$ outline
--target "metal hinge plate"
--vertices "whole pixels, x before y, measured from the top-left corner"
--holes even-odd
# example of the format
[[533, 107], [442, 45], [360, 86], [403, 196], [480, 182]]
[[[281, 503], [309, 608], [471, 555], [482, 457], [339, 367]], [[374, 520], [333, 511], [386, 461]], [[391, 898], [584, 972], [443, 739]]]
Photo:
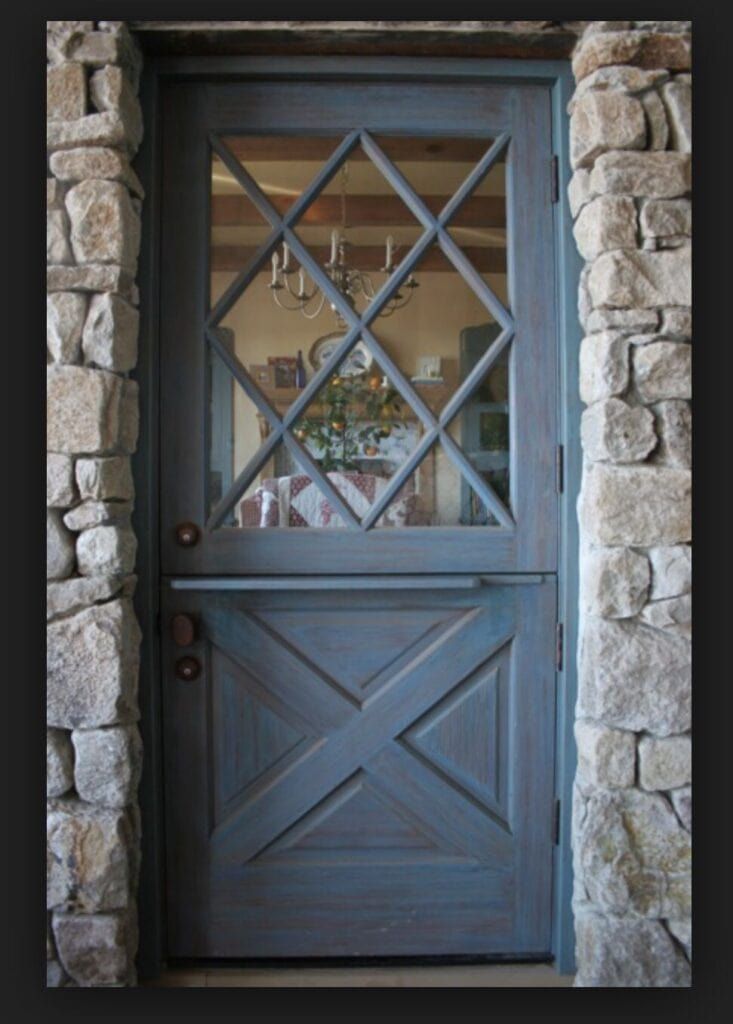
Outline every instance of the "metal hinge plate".
[[562, 494], [564, 490], [564, 445], [557, 445], [556, 452], [556, 487], [558, 493]]
[[556, 670], [561, 671], [563, 667], [564, 643], [564, 628], [562, 623], [558, 623], [556, 629]]
[[557, 203], [559, 199], [559, 161], [557, 155], [553, 155], [551, 159], [551, 199], [552, 203]]

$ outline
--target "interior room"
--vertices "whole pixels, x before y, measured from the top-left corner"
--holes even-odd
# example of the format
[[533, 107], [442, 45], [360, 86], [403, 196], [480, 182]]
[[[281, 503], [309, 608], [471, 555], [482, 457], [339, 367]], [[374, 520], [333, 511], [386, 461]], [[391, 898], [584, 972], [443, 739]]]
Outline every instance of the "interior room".
[[[426, 425], [365, 338], [360, 338], [292, 421], [292, 435], [360, 519], [420, 445]], [[347, 324], [288, 246], [278, 242], [219, 322], [220, 337], [279, 418], [283, 416], [347, 334]], [[431, 243], [373, 322], [373, 336], [407, 385], [436, 417], [502, 331], [483, 297], [467, 283], [437, 242]], [[347, 524], [325, 497], [295, 449], [281, 442], [261, 458], [272, 424], [230, 372], [221, 356], [210, 350], [210, 508], [239, 491], [222, 525], [238, 527], [342, 527]], [[294, 232], [353, 309], [362, 314], [424, 233], [421, 223], [363, 149], [357, 146], [297, 219]], [[375, 522], [375, 527], [496, 524], [496, 520], [440, 442], [432, 443]], [[510, 349], [506, 346], [446, 423], [447, 431], [501, 501], [509, 505], [509, 443], [508, 400]], [[271, 235], [272, 227], [216, 151], [211, 163], [211, 307], [215, 308]], [[507, 308], [506, 162], [502, 159], [483, 177], [447, 222], [447, 232], [497, 299]], [[228, 151], [281, 217], [304, 193], [340, 140], [326, 138], [253, 137], [224, 139]], [[409, 138], [377, 139], [383, 152], [431, 211], [441, 212], [492, 144], [492, 139]]]

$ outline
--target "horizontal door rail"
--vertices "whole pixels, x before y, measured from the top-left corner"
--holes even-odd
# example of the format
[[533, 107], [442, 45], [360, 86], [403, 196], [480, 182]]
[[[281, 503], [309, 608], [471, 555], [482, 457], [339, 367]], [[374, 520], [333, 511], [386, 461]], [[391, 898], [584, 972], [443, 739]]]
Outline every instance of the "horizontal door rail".
[[483, 584], [536, 584], [544, 582], [548, 577], [544, 574], [485, 574], [481, 575], [433, 575], [411, 576], [358, 575], [345, 577], [333, 576], [221, 577], [179, 577], [168, 579], [171, 590], [188, 591], [229, 591], [346, 590], [370, 589], [413, 590], [476, 589]]

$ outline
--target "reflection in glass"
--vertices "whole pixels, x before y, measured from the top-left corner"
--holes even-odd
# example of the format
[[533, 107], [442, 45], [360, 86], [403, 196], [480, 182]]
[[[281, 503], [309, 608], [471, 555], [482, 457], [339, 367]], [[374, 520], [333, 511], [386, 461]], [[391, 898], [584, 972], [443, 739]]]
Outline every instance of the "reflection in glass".
[[432, 527], [496, 525], [495, 521], [480, 498], [462, 475], [453, 461], [439, 443], [435, 443], [417, 468], [410, 476], [388, 509], [388, 516], [406, 504], [410, 510], [410, 525]]
[[[361, 520], [420, 443], [426, 428], [363, 338], [339, 363], [289, 425], [290, 443], [279, 442], [268, 452], [222, 522], [222, 526], [342, 527], [348, 526], [300, 463], [309, 458], [349, 507], [356, 520]], [[282, 420], [346, 335], [346, 327], [328, 299], [321, 303], [310, 275], [280, 239], [221, 320], [231, 354], [250, 377], [271, 409]], [[400, 286], [400, 298], [371, 323], [371, 331], [387, 357], [434, 416], [438, 418], [501, 332], [488, 305], [437, 244], [427, 248], [413, 270], [412, 287]], [[421, 236], [425, 228], [359, 146], [300, 215], [293, 229], [309, 252], [360, 315]], [[509, 509], [509, 351], [508, 347], [459, 404], [453, 405], [445, 429], [475, 469]], [[271, 436], [272, 424], [220, 360], [212, 355], [209, 478], [210, 509], [216, 507]], [[373, 527], [496, 525], [493, 517], [440, 444], [433, 446]], [[220, 159], [212, 158], [211, 302], [214, 306], [273, 231]], [[309, 185], [341, 140], [274, 137], [224, 140], [280, 215], [284, 214]], [[500, 301], [507, 306], [505, 183], [503, 162], [486, 175], [446, 225], [448, 233]], [[490, 146], [491, 140], [391, 138], [378, 141], [434, 215], [441, 211]], [[305, 316], [290, 307], [300, 294], [312, 295]], [[361, 284], [347, 288], [349, 269], [363, 274]]]
[[[458, 442], [471, 463], [505, 506], [510, 507], [509, 490], [510, 427], [509, 422], [509, 348], [505, 348], [461, 409], [451, 427], [450, 433]], [[465, 329], [461, 337], [461, 378], [465, 378], [488, 350], [499, 334], [498, 325], [492, 323]], [[461, 524], [466, 525], [495, 525], [495, 519], [476, 498], [464, 480], [461, 485], [462, 495]]]
[[[355, 148], [331, 180], [308, 206], [300, 218], [296, 230], [347, 304], [361, 313], [373, 300], [422, 232], [422, 227], [404, 202], [359, 146]], [[290, 281], [296, 270], [285, 244], [282, 253], [272, 253], [273, 280], [270, 286], [276, 303], [285, 299], [288, 308], [299, 302], [302, 314], [310, 318], [323, 305], [325, 299], [317, 284], [308, 285], [305, 272], [299, 269], [297, 292]], [[407, 305], [418, 285], [411, 274], [381, 310], [379, 317], [388, 316]], [[332, 305], [339, 327], [345, 326], [337, 309]]]
[[[481, 180], [453, 214], [447, 226], [447, 232], [500, 299], [504, 296], [507, 266], [506, 197], [506, 158], [501, 154]], [[380, 136], [377, 140], [381, 148], [406, 178], [432, 213], [438, 215], [468, 177], [491, 146], [492, 139], [444, 138], [417, 138]]]
[[405, 440], [410, 434], [405, 415], [409, 414], [399, 393], [373, 362], [367, 372], [350, 373], [344, 363], [318, 394], [316, 399], [296, 423], [293, 433], [311, 452], [323, 470], [363, 470], [365, 462], [371, 462], [390, 475], [411, 450]]

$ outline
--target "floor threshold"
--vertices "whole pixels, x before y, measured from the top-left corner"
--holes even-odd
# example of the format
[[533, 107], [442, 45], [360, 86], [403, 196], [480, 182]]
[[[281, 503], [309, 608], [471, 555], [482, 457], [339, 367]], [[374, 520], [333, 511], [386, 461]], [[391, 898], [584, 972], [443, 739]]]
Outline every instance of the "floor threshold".
[[559, 975], [552, 965], [545, 963], [529, 964], [498, 964], [399, 966], [377, 966], [241, 967], [169, 968], [157, 979], [144, 983], [149, 987], [271, 987], [276, 988], [329, 987], [481, 987], [552, 988], [573, 986], [573, 975]]

